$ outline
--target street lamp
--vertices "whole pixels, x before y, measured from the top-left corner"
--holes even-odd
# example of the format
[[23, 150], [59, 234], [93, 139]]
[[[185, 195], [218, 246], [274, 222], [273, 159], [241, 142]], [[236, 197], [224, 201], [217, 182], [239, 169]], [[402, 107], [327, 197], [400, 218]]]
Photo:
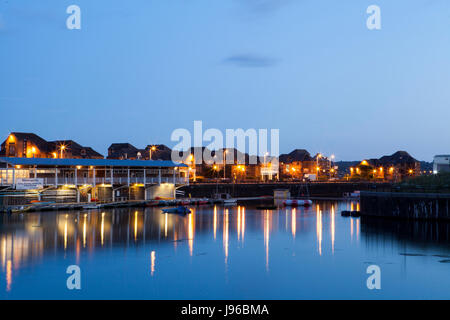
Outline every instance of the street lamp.
[[228, 152], [227, 148], [226, 150], [225, 148], [223, 152], [224, 157], [223, 157], [224, 159], [224, 163], [223, 161], [224, 165], [224, 179], [226, 179], [226, 155]]
[[60, 148], [60, 157], [62, 160], [63, 156], [63, 151], [65, 150], [66, 146], [65, 145], [61, 145]]
[[149, 160], [152, 160], [152, 151], [156, 151], [157, 149], [157, 147], [155, 146], [151, 146], [149, 150]]

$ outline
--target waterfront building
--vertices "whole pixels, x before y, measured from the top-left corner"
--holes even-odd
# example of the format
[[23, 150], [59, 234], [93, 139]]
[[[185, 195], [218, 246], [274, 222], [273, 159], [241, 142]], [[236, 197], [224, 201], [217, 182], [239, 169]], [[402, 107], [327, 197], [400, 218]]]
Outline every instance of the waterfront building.
[[333, 157], [327, 157], [319, 153], [312, 157], [309, 152], [304, 149], [297, 149], [288, 154], [284, 154], [280, 156], [281, 170], [283, 180], [300, 180], [309, 179], [314, 176], [314, 180], [326, 180], [331, 179], [337, 176], [337, 168], [333, 163]]
[[132, 160], [171, 160], [171, 154], [172, 150], [168, 147], [162, 144], [158, 145], [149, 145], [142, 149], [137, 148], [129, 143], [114, 143], [109, 146], [107, 159], [116, 159], [123, 160], [127, 159]]
[[450, 155], [437, 155], [434, 157], [433, 166], [433, 173], [436, 174], [446, 172], [450, 172]]
[[366, 159], [362, 161], [356, 166], [350, 168], [350, 174], [352, 179], [371, 180], [400, 181], [406, 178], [421, 175], [420, 166], [420, 162], [414, 158], [405, 151], [398, 151], [390, 156], [384, 156], [378, 159]]
[[64, 158], [87, 159], [103, 159], [103, 155], [97, 152], [90, 147], [84, 147], [72, 140], [64, 140], [48, 141], [33, 133], [12, 132], [8, 137], [1, 145], [0, 156], [6, 157], [27, 158]]
[[102, 201], [133, 200], [145, 200], [157, 197], [174, 198], [176, 186], [188, 184], [188, 176], [184, 174], [182, 170], [186, 165], [169, 161], [127, 160], [92, 159], [59, 159], [0, 157], [0, 163], [6, 164], [5, 168], [0, 169], [0, 186], [14, 189], [33, 190], [38, 198], [48, 196], [50, 191], [56, 201], [60, 200], [60, 196], [64, 195], [64, 199], [68, 198], [72, 201], [87, 201], [88, 197]]
[[283, 180], [300, 180], [304, 179], [305, 175], [312, 174], [316, 174], [315, 165], [315, 161], [307, 150], [303, 149], [294, 149], [291, 153], [287, 154], [283, 154], [279, 156], [280, 162], [280, 169], [281, 175]]

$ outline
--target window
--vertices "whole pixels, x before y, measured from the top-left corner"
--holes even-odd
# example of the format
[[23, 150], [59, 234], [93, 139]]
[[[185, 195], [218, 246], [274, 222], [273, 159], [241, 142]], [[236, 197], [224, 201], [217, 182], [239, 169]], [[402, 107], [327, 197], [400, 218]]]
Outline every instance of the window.
[[23, 157], [27, 157], [28, 142], [25, 138], [23, 141]]
[[9, 143], [9, 156], [13, 157], [14, 155], [15, 157], [16, 150], [15, 143]]

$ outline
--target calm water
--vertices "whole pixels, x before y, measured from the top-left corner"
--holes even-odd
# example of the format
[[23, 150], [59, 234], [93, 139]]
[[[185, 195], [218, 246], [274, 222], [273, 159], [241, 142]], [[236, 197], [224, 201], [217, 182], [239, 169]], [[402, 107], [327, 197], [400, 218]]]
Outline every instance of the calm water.
[[[82, 298], [121, 299], [326, 299], [436, 298], [450, 299], [450, 266], [449, 225], [435, 223], [423, 224], [386, 221], [370, 221], [340, 217], [340, 211], [357, 205], [345, 202], [316, 202], [312, 208], [285, 209], [260, 211], [251, 206], [229, 207], [199, 207], [193, 209], [193, 213], [185, 217], [162, 213], [159, 208], [113, 210], [101, 212], [50, 212], [0, 217], [0, 298], [78, 299]], [[73, 264], [79, 265], [82, 273], [82, 289], [70, 291], [66, 286], [66, 268]], [[381, 267], [381, 290], [368, 290], [366, 284], [366, 268], [373, 263]]]

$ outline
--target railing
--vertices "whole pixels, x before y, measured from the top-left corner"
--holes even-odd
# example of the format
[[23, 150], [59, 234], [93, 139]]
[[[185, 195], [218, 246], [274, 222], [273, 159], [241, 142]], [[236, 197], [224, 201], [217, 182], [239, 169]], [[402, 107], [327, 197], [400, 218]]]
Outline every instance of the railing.
[[[50, 178], [43, 178], [44, 186], [60, 185], [103, 185], [110, 185], [112, 184], [117, 185], [121, 185], [148, 184], [170, 183], [177, 184], [187, 184], [188, 182], [187, 177], [146, 177], [144, 180], [144, 177], [130, 177], [129, 179], [126, 177], [114, 177], [112, 180], [111, 177], [96, 177], [94, 182], [94, 178], [89, 178], [79, 177], [76, 179], [72, 177], [58, 177], [57, 180], [54, 176]], [[0, 186], [12, 186], [14, 183], [12, 178], [7, 179], [0, 179]]]

